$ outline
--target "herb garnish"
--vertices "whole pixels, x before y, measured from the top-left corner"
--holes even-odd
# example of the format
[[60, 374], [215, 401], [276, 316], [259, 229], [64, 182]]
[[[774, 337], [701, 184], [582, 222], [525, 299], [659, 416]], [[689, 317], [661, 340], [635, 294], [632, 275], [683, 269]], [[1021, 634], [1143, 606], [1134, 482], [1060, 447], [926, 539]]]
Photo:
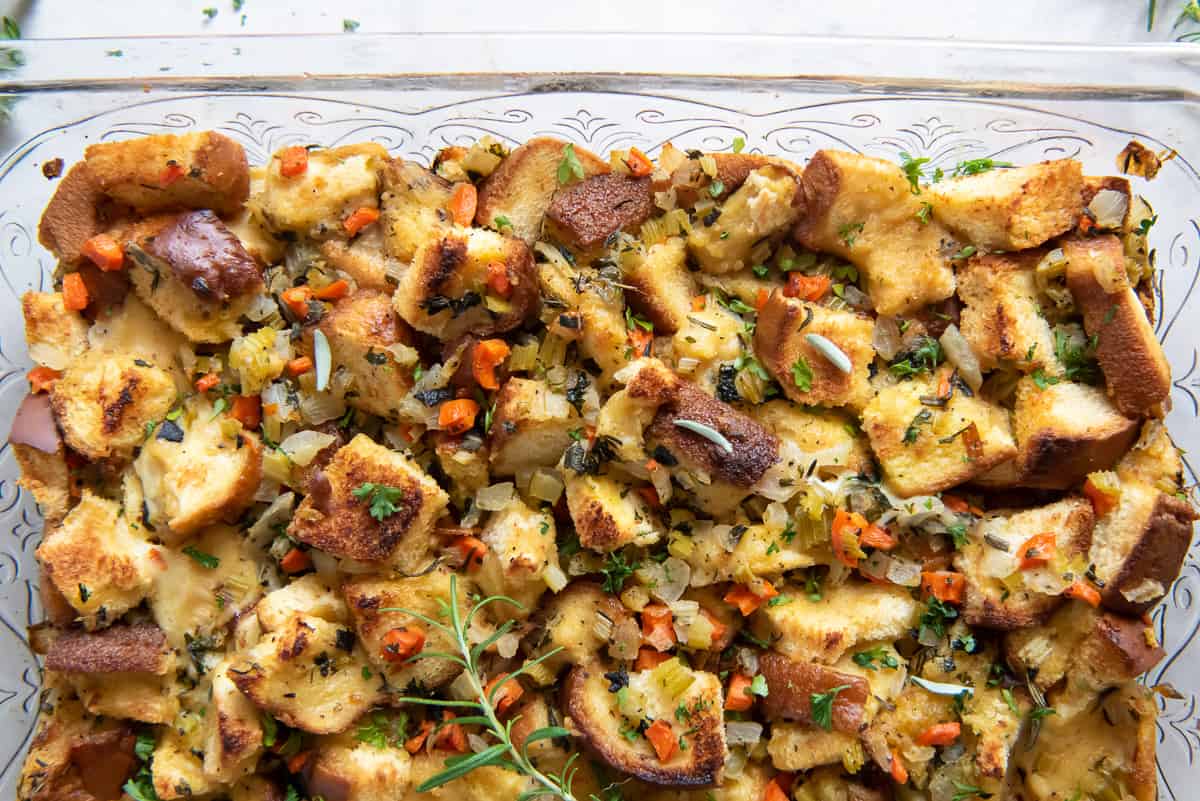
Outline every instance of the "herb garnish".
[[791, 367], [794, 385], [802, 392], [808, 392], [812, 390], [813, 371], [802, 355]]
[[585, 171], [574, 150], [573, 144], [566, 144], [563, 150], [563, 156], [557, 168], [557, 180], [560, 185], [568, 184], [572, 179], [581, 180], [585, 177]]
[[832, 730], [832, 709], [835, 698], [841, 691], [848, 689], [851, 685], [839, 685], [823, 693], [811, 693], [810, 697], [812, 710], [811, 714], [814, 723], [827, 731]]
[[901, 151], [899, 155], [901, 160], [901, 167], [910, 185], [910, 190], [913, 195], [921, 195], [920, 180], [924, 175], [922, 166], [930, 162], [930, 158], [924, 157], [915, 159], [907, 152]]
[[399, 488], [375, 483], [365, 482], [352, 492], [353, 497], [360, 501], [367, 501], [369, 505], [369, 513], [371, 517], [381, 522], [398, 512], [400, 508], [396, 505], [403, 497], [403, 490]]
[[605, 592], [619, 594], [622, 590], [626, 581], [641, 565], [635, 560], [627, 560], [624, 554], [618, 550], [609, 554], [604, 566], [600, 570], [604, 577], [602, 588]]
[[216, 569], [220, 564], [219, 558], [200, 550], [194, 546], [189, 545], [183, 548], [182, 552], [191, 558], [201, 566], [208, 569]]
[[1012, 167], [1013, 163], [1002, 161], [998, 161], [988, 158], [979, 158], [981, 159], [968, 160], [960, 162], [954, 167], [951, 173], [951, 177], [967, 176], [974, 175], [986, 172], [996, 168], [1003, 168]]

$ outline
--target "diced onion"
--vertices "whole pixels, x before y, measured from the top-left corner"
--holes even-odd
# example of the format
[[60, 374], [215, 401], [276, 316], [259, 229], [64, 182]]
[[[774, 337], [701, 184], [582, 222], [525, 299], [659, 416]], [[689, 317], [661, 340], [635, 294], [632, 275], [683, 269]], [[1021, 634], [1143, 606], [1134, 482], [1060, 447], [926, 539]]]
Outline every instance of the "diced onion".
[[939, 342], [946, 354], [948, 360], [958, 368], [959, 375], [963, 378], [973, 391], [978, 391], [983, 381], [980, 363], [972, 348], [960, 331], [954, 324], [950, 324], [940, 338]]
[[1126, 194], [1112, 189], [1101, 189], [1095, 195], [1089, 204], [1088, 209], [1093, 216], [1097, 227], [1104, 229], [1116, 229], [1123, 226], [1129, 207], [1129, 199]]
[[332, 444], [337, 439], [332, 435], [312, 430], [305, 430], [293, 434], [280, 443], [280, 449], [287, 454], [293, 463], [302, 467], [310, 464], [318, 452]]
[[687, 563], [671, 555], [662, 563], [650, 561], [636, 571], [635, 575], [643, 585], [647, 587], [651, 595], [668, 604], [678, 601], [686, 589], [691, 579], [691, 568]]
[[726, 725], [726, 741], [729, 746], [737, 746], [741, 745], [752, 746], [761, 740], [763, 732], [762, 724], [751, 721], [728, 721]]
[[632, 617], [626, 617], [614, 626], [612, 639], [607, 652], [612, 658], [622, 660], [631, 660], [636, 657], [642, 640], [640, 627]]
[[256, 322], [260, 322], [267, 319], [273, 314], [278, 313], [278, 306], [273, 297], [266, 293], [256, 295], [244, 312], [245, 316], [250, 320]]
[[900, 351], [902, 347], [902, 342], [898, 324], [894, 318], [881, 316], [876, 318], [872, 339], [872, 343], [875, 350], [884, 360], [891, 361]]
[[700, 364], [700, 360], [692, 357], [683, 357], [678, 360], [676, 366], [678, 372], [685, 374], [690, 374], [694, 372]]
[[886, 577], [891, 566], [892, 559], [884, 552], [880, 550], [876, 550], [863, 562], [860, 563], [859, 570], [866, 575], [877, 580], [884, 580]]
[[318, 391], [323, 391], [328, 388], [332, 367], [332, 356], [327, 338], [321, 330], [317, 329], [313, 331], [313, 354], [316, 376], [316, 387]]
[[315, 548], [309, 550], [308, 553], [316, 570], [324, 579], [329, 580], [333, 579], [336, 575], [338, 571], [338, 560], [330, 554]]
[[309, 425], [317, 425], [339, 418], [345, 413], [346, 407], [344, 399], [331, 393], [306, 393], [301, 396], [300, 407], [301, 416]]
[[564, 484], [560, 476], [553, 470], [543, 467], [539, 467], [533, 472], [529, 484], [529, 496], [553, 504], [558, 500], [564, 488]]
[[542, 576], [543, 581], [552, 592], [557, 593], [566, 587], [568, 583], [568, 579], [561, 567], [557, 564], [550, 564], [543, 569]]
[[468, 744], [472, 751], [472, 752], [477, 754], [486, 750], [489, 746], [487, 741], [481, 736], [472, 732], [467, 735]]
[[607, 641], [611, 638], [613, 631], [613, 620], [602, 612], [596, 609], [593, 625], [593, 631], [598, 638], [603, 641]]
[[251, 543], [259, 547], [265, 547], [274, 536], [274, 528], [291, 517], [295, 496], [291, 491], [276, 496], [247, 532], [247, 536]]
[[514, 495], [514, 484], [510, 482], [503, 482], [480, 489], [476, 495], [476, 506], [483, 511], [498, 511], [504, 509], [511, 501]]
[[739, 669], [744, 673], [748, 675], [756, 675], [759, 671], [759, 660], [757, 652], [750, 648], [742, 647], [737, 649], [736, 659]]
[[921, 577], [921, 567], [919, 563], [893, 557], [887, 567], [886, 576], [887, 580], [895, 584], [908, 587], [915, 587], [920, 585]]

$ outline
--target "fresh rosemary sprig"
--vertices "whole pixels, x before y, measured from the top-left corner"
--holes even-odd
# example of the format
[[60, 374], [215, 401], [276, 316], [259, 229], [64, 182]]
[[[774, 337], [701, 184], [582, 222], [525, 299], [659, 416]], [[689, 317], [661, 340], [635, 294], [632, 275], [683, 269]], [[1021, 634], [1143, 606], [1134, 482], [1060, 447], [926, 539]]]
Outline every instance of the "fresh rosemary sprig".
[[507, 603], [520, 609], [523, 605], [508, 596], [493, 595], [478, 601], [465, 616], [460, 612], [456, 576], [451, 575], [449, 598], [440, 600], [441, 616], [450, 620], [447, 624], [412, 610], [397, 607], [378, 610], [406, 614], [446, 634], [453, 642], [454, 652], [422, 650], [418, 658], [447, 660], [463, 668], [475, 700], [454, 700], [407, 696], [397, 699], [402, 703], [451, 709], [463, 713], [452, 722], [462, 725], [481, 725], [494, 742], [480, 752], [446, 759], [444, 770], [429, 778], [416, 788], [419, 794], [446, 784], [484, 766], [500, 766], [527, 776], [536, 785], [518, 795], [517, 801], [546, 797], [569, 801], [578, 801], [571, 791], [578, 754], [572, 754], [560, 773], [548, 775], [537, 768], [527, 754], [529, 746], [538, 741], [567, 737], [571, 733], [561, 726], [544, 726], [530, 733], [519, 748], [513, 743], [511, 731], [519, 716], [510, 719], [507, 723], [500, 721], [495, 705], [497, 694], [505, 684], [556, 654], [562, 648], [555, 648], [527, 662], [488, 690], [480, 673], [480, 659], [486, 650], [514, 627], [515, 620], [504, 621], [488, 638], [473, 646], [469, 643], [467, 634], [476, 615], [492, 603]]

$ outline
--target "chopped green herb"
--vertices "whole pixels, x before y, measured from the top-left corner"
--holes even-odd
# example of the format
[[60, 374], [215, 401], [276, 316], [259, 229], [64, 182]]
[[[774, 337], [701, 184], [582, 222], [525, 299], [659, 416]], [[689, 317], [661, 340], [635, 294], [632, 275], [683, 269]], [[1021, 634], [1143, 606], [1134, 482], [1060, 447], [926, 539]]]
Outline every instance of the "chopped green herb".
[[852, 660], [859, 666], [873, 671], [877, 670], [875, 664], [876, 660], [884, 667], [895, 670], [899, 665], [898, 661], [892, 653], [882, 646], [873, 648], [853, 654]]
[[932, 210], [932, 204], [928, 202], [922, 202], [920, 209], [915, 214], [916, 219], [923, 225], [928, 224]]
[[989, 792], [985, 792], [982, 788], [955, 780], [953, 784], [955, 788], [955, 792], [950, 801], [966, 801], [971, 798], [990, 799], [992, 794]]
[[828, 731], [832, 730], [832, 713], [834, 700], [841, 691], [848, 689], [850, 685], [839, 685], [823, 693], [811, 693], [810, 697], [811, 705], [811, 717], [816, 725]]
[[741, 136], [736, 136], [732, 142], [732, 151], [735, 153], [739, 153], [745, 148], [745, 139]]
[[958, 163], [953, 169], [951, 176], [954, 177], [974, 175], [986, 172], [995, 168], [1012, 167], [1012, 163], [1003, 161], [998, 161], [988, 158], [982, 158], [980, 159], [968, 160]]
[[1147, 236], [1151, 228], [1158, 221], [1158, 215], [1156, 214], [1149, 218], [1142, 219], [1137, 229], [1135, 229], [1134, 233], [1141, 236]]
[[1095, 353], [1097, 341], [1095, 337], [1090, 338], [1080, 345], [1060, 329], [1055, 329], [1055, 355], [1063, 367], [1065, 376], [1068, 380], [1086, 383], [1096, 383], [1100, 378], [1100, 372]]
[[1002, 688], [1002, 696], [1012, 712], [1015, 716], [1020, 717], [1020, 711], [1010, 688]]
[[723, 182], [719, 180], [713, 180], [710, 184], [708, 191], [711, 197], [716, 198], [720, 196], [725, 190], [725, 186]]
[[213, 20], [218, 13], [218, 10], [214, 7], [207, 7], [202, 10], [202, 14], [209, 20]]
[[602, 588], [605, 592], [617, 594], [621, 592], [626, 581], [641, 565], [635, 560], [628, 560], [622, 552], [614, 551], [609, 554], [605, 563], [600, 571], [604, 577]]
[[633, 313], [631, 309], [627, 307], [625, 313], [626, 329], [633, 330], [636, 328], [641, 328], [647, 331], [654, 331], [654, 324], [639, 315]]
[[792, 375], [795, 386], [802, 392], [808, 392], [812, 390], [813, 371], [803, 356], [800, 356], [796, 362], [792, 365]]
[[771, 598], [768, 602], [768, 607], [775, 607], [788, 604], [792, 602], [792, 598], [786, 594], [781, 594]]
[[762, 697], [767, 697], [769, 693], [769, 689], [765, 678], [761, 673], [753, 678], [749, 688], [749, 694]]
[[953, 260], [964, 260], [969, 258], [977, 252], [977, 247], [968, 244], [950, 258]]
[[572, 179], [581, 180], [585, 177], [585, 171], [574, 150], [573, 144], [568, 144], [564, 147], [563, 156], [557, 168], [557, 180], [560, 185], [568, 184]]
[[224, 397], [220, 397], [213, 405], [213, 413], [209, 420], [214, 420], [229, 408], [228, 400]]
[[758, 278], [766, 278], [769, 273], [769, 267], [766, 265], [760, 264], [752, 267], [752, 271]]
[[1060, 378], [1047, 374], [1044, 369], [1039, 368], [1033, 372], [1030, 376], [1038, 390], [1043, 390], [1052, 385], [1060, 383]]
[[403, 497], [403, 490], [395, 487], [367, 482], [352, 491], [352, 495], [359, 501], [367, 501], [369, 505], [369, 514], [378, 521], [382, 522], [399, 511], [397, 504]]
[[822, 591], [819, 577], [815, 574], [810, 572], [806, 577], [804, 587], [806, 596], [810, 602], [816, 603], [822, 601]]
[[155, 748], [156, 743], [154, 734], [151, 732], [142, 732], [137, 735], [135, 746], [135, 755], [139, 760], [144, 762], [150, 759]]
[[958, 617], [958, 611], [952, 606], [945, 603], [934, 597], [929, 597], [927, 607], [920, 619], [921, 627], [930, 629], [938, 638], [945, 636], [946, 624]]
[[921, 426], [932, 422], [932, 412], [927, 409], [922, 409], [912, 420], [906, 429], [902, 440], [905, 445], [909, 445], [915, 443], [919, 436]]
[[123, 57], [123, 50], [119, 49], [114, 49], [112, 50], [106, 50], [105, 54], [109, 57]]
[[858, 223], [844, 224], [838, 228], [838, 235], [845, 244], [847, 248], [852, 248], [859, 234], [861, 234], [865, 226], [865, 222], [856, 222]]
[[894, 375], [901, 378], [910, 377], [925, 372], [932, 372], [942, 361], [943, 355], [940, 343], [934, 338], [922, 335], [914, 339], [910, 345], [908, 350], [897, 355], [888, 367]]
[[343, 19], [343, 32], [350, 33], [356, 32], [360, 26], [360, 22], [352, 19]]
[[276, 744], [278, 736], [278, 726], [277, 722], [271, 715], [264, 713], [260, 713], [260, 724], [262, 731], [262, 742], [264, 747], [271, 747]]
[[493, 225], [499, 232], [504, 228], [511, 228], [512, 226], [511, 221], [504, 215], [497, 215], [493, 221]]
[[958, 522], [947, 526], [947, 533], [951, 538], [955, 549], [960, 549], [969, 543], [969, 538], [967, 534], [967, 527], [965, 523]]
[[901, 167], [910, 185], [910, 190], [913, 195], [921, 195], [920, 180], [924, 176], [923, 169], [923, 165], [929, 163], [930, 159], [925, 157], [916, 159], [912, 158], [909, 153], [902, 151], [899, 153], [901, 161]]
[[220, 564], [220, 559], [212, 555], [199, 550], [194, 546], [189, 545], [183, 548], [182, 552], [191, 558], [201, 566], [208, 569], [216, 569]]
[[3, 38], [8, 39], [21, 39], [21, 33], [18, 22], [7, 16], [3, 16]]
[[403, 714], [395, 718], [390, 719], [381, 710], [373, 713], [365, 723], [361, 723], [356, 733], [356, 739], [380, 750], [384, 750], [390, 746], [397, 748], [403, 747], [406, 738], [407, 716]]

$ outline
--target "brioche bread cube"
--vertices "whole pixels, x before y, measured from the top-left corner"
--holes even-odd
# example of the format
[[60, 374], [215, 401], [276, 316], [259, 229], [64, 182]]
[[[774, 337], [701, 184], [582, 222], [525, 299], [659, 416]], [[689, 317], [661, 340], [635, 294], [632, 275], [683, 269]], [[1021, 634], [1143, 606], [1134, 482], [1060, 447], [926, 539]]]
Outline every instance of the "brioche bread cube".
[[703, 271], [719, 274], [733, 272], [753, 266], [749, 261], [752, 249], [760, 241], [780, 234], [792, 225], [799, 213], [797, 202], [799, 193], [795, 173], [785, 165], [772, 164], [753, 170], [740, 187], [720, 206], [715, 220], [711, 212], [695, 224], [688, 236], [688, 249]]
[[515, 599], [521, 606], [506, 605], [501, 612], [503, 619], [526, 619], [537, 607], [538, 600], [548, 588], [542, 577], [547, 567], [559, 565], [556, 541], [556, 530], [552, 513], [532, 509], [518, 498], [514, 498], [505, 508], [492, 514], [479, 536], [489, 549], [478, 572], [477, 581], [486, 595], [502, 595]]
[[[1049, 505], [1018, 511], [991, 511], [978, 524], [968, 544], [955, 553], [954, 566], [966, 576], [967, 585], [963, 619], [970, 625], [1006, 630], [1041, 624], [1063, 602], [1062, 593], [1077, 577], [1071, 573], [1070, 562], [1081, 562], [1092, 543], [1094, 516], [1090, 502], [1081, 497], [1070, 496]], [[1055, 555], [1048, 564], [1020, 568], [1022, 550], [1030, 538], [1050, 532], [1055, 538]]]
[[346, 401], [350, 406], [386, 419], [394, 416], [399, 402], [413, 386], [412, 367], [399, 365], [388, 348], [394, 345], [412, 343], [411, 332], [395, 313], [389, 296], [376, 290], [361, 289], [337, 301], [317, 326], [326, 336], [334, 364], [349, 370], [352, 375], [352, 393], [347, 393]]
[[239, 210], [247, 198], [249, 190], [249, 170], [245, 153], [241, 145], [224, 135], [213, 131], [202, 131], [182, 135], [162, 134], [115, 142], [104, 142], [89, 146], [84, 153], [88, 171], [102, 192], [142, 214], [176, 208], [209, 209], [224, 214], [231, 214]]
[[223, 661], [211, 672], [211, 701], [204, 717], [206, 736], [203, 761], [203, 771], [208, 778], [221, 783], [230, 783], [254, 771], [263, 747], [263, 727], [258, 710], [250, 700], [238, 690], [229, 673], [235, 657]]
[[[872, 320], [849, 311], [835, 310], [789, 297], [776, 289], [759, 313], [754, 335], [754, 352], [764, 366], [779, 383], [786, 395], [796, 402], [809, 405], [863, 407], [874, 394], [869, 378], [869, 369], [875, 357], [872, 341], [874, 329]], [[807, 338], [811, 335], [819, 336], [831, 343], [847, 357], [852, 367], [849, 373], [844, 372]], [[797, 370], [802, 380], [797, 382]]]
[[651, 545], [662, 537], [661, 528], [642, 496], [627, 485], [605, 476], [581, 475], [568, 470], [565, 492], [567, 505], [582, 547], [603, 553], [616, 550], [628, 544]]
[[38, 229], [38, 241], [64, 264], [75, 265], [86, 260], [81, 250], [88, 239], [106, 230], [122, 210], [119, 205], [105, 195], [85, 162], [79, 162], [73, 166], [59, 182], [54, 193], [42, 213]]
[[601, 382], [604, 386], [611, 381], [613, 375], [642, 354], [635, 354], [626, 327], [625, 311], [620, 292], [613, 292], [615, 288], [607, 284], [593, 283], [588, 276], [572, 267], [558, 252], [538, 243], [539, 257], [545, 258], [548, 252], [553, 256], [537, 264], [537, 275], [541, 296], [545, 299], [547, 307], [561, 310], [560, 321], [565, 317], [573, 321], [573, 327], [563, 331], [561, 324], [555, 326], [562, 335], [571, 334], [583, 355], [595, 361], [602, 371]]
[[445, 235], [452, 227], [449, 205], [454, 189], [454, 185], [413, 162], [396, 159], [387, 163], [382, 170], [383, 193], [381, 198], [382, 216], [381, 225], [388, 254], [402, 264], [410, 262], [418, 250], [427, 242]]
[[835, 452], [845, 449], [845, 456], [833, 459], [834, 465], [830, 466], [823, 464], [818, 468], [818, 475], [828, 476], [841, 473], [870, 474], [875, 470], [868, 440], [851, 432], [849, 418], [835, 411], [807, 409], [786, 400], [778, 399], [754, 407], [751, 416], [782, 441], [789, 442], [804, 453]]
[[921, 199], [913, 195], [902, 169], [890, 162], [843, 151], [819, 150], [806, 166], [801, 182], [803, 205], [794, 233], [795, 239], [806, 248], [832, 253], [855, 264], [865, 278], [866, 290], [879, 314], [892, 316], [905, 314], [953, 295], [955, 283], [949, 256], [956, 250], [950, 234], [936, 219], [921, 218]]
[[[508, 219], [504, 229], [530, 246], [540, 237], [545, 214], [555, 193], [563, 185], [559, 181], [559, 169], [564, 160], [568, 143], [552, 137], [534, 137], [510, 153], [479, 187], [475, 221], [477, 225], [498, 228], [497, 218]], [[572, 150], [584, 173], [584, 178], [610, 172], [608, 164], [586, 149], [573, 144]]]
[[1172, 494], [1178, 491], [1181, 485], [1183, 465], [1180, 451], [1174, 444], [1164, 423], [1159, 420], [1148, 420], [1143, 425], [1137, 441], [1129, 451], [1122, 456], [1115, 469], [1122, 482], [1140, 481]]
[[63, 370], [87, 348], [88, 323], [77, 311], [65, 309], [62, 293], [28, 292], [21, 296], [21, 301], [25, 327], [25, 337], [31, 360], [55, 370]]
[[[394, 566], [406, 572], [414, 572], [426, 568], [431, 550], [430, 534], [435, 522], [447, 505], [448, 498], [435, 481], [407, 456], [377, 444], [364, 434], [358, 434], [352, 441], [338, 450], [323, 472], [328, 482], [328, 491], [310, 492], [300, 504], [288, 528], [288, 536], [339, 557]], [[380, 488], [399, 490], [399, 496], [391, 505], [391, 514], [371, 515], [373, 494]], [[374, 485], [375, 489], [362, 494], [365, 485]]]
[[54, 672], [46, 672], [42, 681], [43, 689], [56, 696], [56, 703], [44, 707], [40, 715], [15, 787], [16, 798], [34, 800], [68, 798], [81, 792], [83, 766], [91, 767], [102, 762], [116, 768], [106, 782], [95, 772], [91, 777], [95, 788], [115, 796], [126, 778], [120, 769], [132, 770], [135, 764], [136, 733], [128, 721], [93, 716], [86, 711], [81, 702], [70, 693], [65, 681]]
[[10, 442], [15, 460], [20, 470], [19, 486], [32, 494], [48, 528], [58, 525], [66, 515], [71, 507], [70, 478], [64, 450], [61, 446], [53, 453], [48, 453], [26, 444]]
[[321, 578], [320, 574], [312, 573], [303, 576], [278, 589], [269, 592], [259, 600], [255, 607], [255, 612], [263, 632], [270, 633], [282, 628], [291, 617], [298, 614], [313, 616], [335, 623], [342, 623], [349, 620], [349, 610], [336, 585]]
[[1115, 236], [1104, 235], [1085, 239], [1074, 239], [1064, 242], [1063, 251], [1067, 261], [1067, 283], [1078, 307], [1082, 311], [1086, 332], [1097, 339], [1096, 352], [1109, 392], [1117, 408], [1126, 415], [1137, 416], [1149, 413], [1167, 398], [1170, 390], [1170, 368], [1145, 311], [1131, 286], [1126, 272], [1123, 245]]
[[[235, 214], [225, 216], [224, 222], [229, 231], [236, 237], [246, 251], [261, 265], [277, 264], [283, 261], [288, 241], [286, 236], [278, 235], [269, 229], [259, 215], [248, 205], [244, 205]], [[260, 166], [250, 168], [249, 195], [257, 195], [261, 193], [266, 180], [267, 168]]]
[[1054, 341], [1048, 321], [1041, 316], [1034, 270], [1043, 255], [1039, 250], [1020, 253], [975, 255], [957, 272], [958, 294], [965, 305], [961, 314], [960, 328], [985, 370], [993, 369], [1003, 363], [1010, 364], [1026, 374], [1044, 366], [1053, 369], [1056, 365]]
[[[208, 795], [218, 791], [219, 783], [208, 778], [204, 772], [200, 751], [204, 743], [203, 726], [187, 729], [182, 726], [167, 726], [159, 738], [153, 753], [150, 768], [155, 795], [162, 801], [171, 801]], [[196, 720], [190, 713], [187, 720]]]
[[612, 173], [602, 173], [562, 187], [554, 195], [545, 214], [544, 233], [548, 238], [580, 251], [593, 252], [600, 248], [611, 235], [619, 231], [634, 231], [656, 211], [649, 177], [642, 178]]
[[771, 726], [767, 749], [772, 765], [779, 771], [807, 771], [820, 766], [841, 763], [844, 756], [858, 745], [858, 738], [852, 734], [794, 723], [779, 722]]
[[404, 264], [384, 251], [383, 235], [373, 225], [348, 243], [339, 239], [330, 239], [320, 243], [320, 253], [329, 266], [353, 278], [359, 289], [372, 289], [391, 293], [394, 289], [399, 275], [403, 272]]
[[300, 175], [288, 176], [281, 172], [283, 162], [282, 151], [275, 153], [266, 168], [265, 180], [260, 193], [251, 197], [248, 204], [269, 230], [276, 232], [295, 232], [319, 239], [345, 235], [344, 227], [329, 220], [341, 221], [361, 207], [378, 208], [381, 182], [380, 174], [389, 159], [387, 151], [377, 143], [370, 142], [325, 149], [313, 149], [308, 152], [306, 169]]
[[928, 187], [934, 217], [969, 242], [983, 249], [1017, 251], [1035, 247], [1074, 228], [1083, 210], [1082, 196], [1083, 178], [1081, 164], [1073, 159], [1060, 159], [1016, 168], [994, 169], [981, 173], [943, 180]]
[[697, 293], [695, 282], [686, 266], [686, 249], [684, 240], [679, 237], [669, 237], [663, 242], [623, 255], [621, 262], [623, 280], [632, 290], [627, 292], [626, 298], [630, 306], [653, 323], [655, 334], [673, 335], [686, 325], [688, 315], [692, 314], [692, 299]]
[[[933, 493], [967, 481], [1012, 458], [1017, 452], [1006, 410], [978, 396], [970, 397], [957, 390], [943, 406], [927, 405], [921, 399], [935, 399], [938, 393], [936, 376], [919, 376], [882, 389], [867, 405], [862, 414], [863, 427], [890, 486], [903, 497]], [[977, 443], [970, 439], [973, 424]]]
[[[386, 747], [363, 741], [351, 732], [317, 739], [313, 758], [304, 767], [305, 785], [313, 798], [342, 799], [357, 801], [387, 801], [403, 797], [409, 785], [413, 757], [402, 747], [404, 742], [393, 742], [385, 737]], [[377, 711], [372, 713], [370, 722], [386, 733], [392, 729], [387, 713]]]
[[508, 476], [540, 466], [548, 467], [556, 464], [572, 441], [571, 432], [582, 427], [583, 422], [563, 393], [553, 391], [545, 381], [514, 377], [506, 381], [497, 397], [491, 432], [490, 459], [493, 475]]

